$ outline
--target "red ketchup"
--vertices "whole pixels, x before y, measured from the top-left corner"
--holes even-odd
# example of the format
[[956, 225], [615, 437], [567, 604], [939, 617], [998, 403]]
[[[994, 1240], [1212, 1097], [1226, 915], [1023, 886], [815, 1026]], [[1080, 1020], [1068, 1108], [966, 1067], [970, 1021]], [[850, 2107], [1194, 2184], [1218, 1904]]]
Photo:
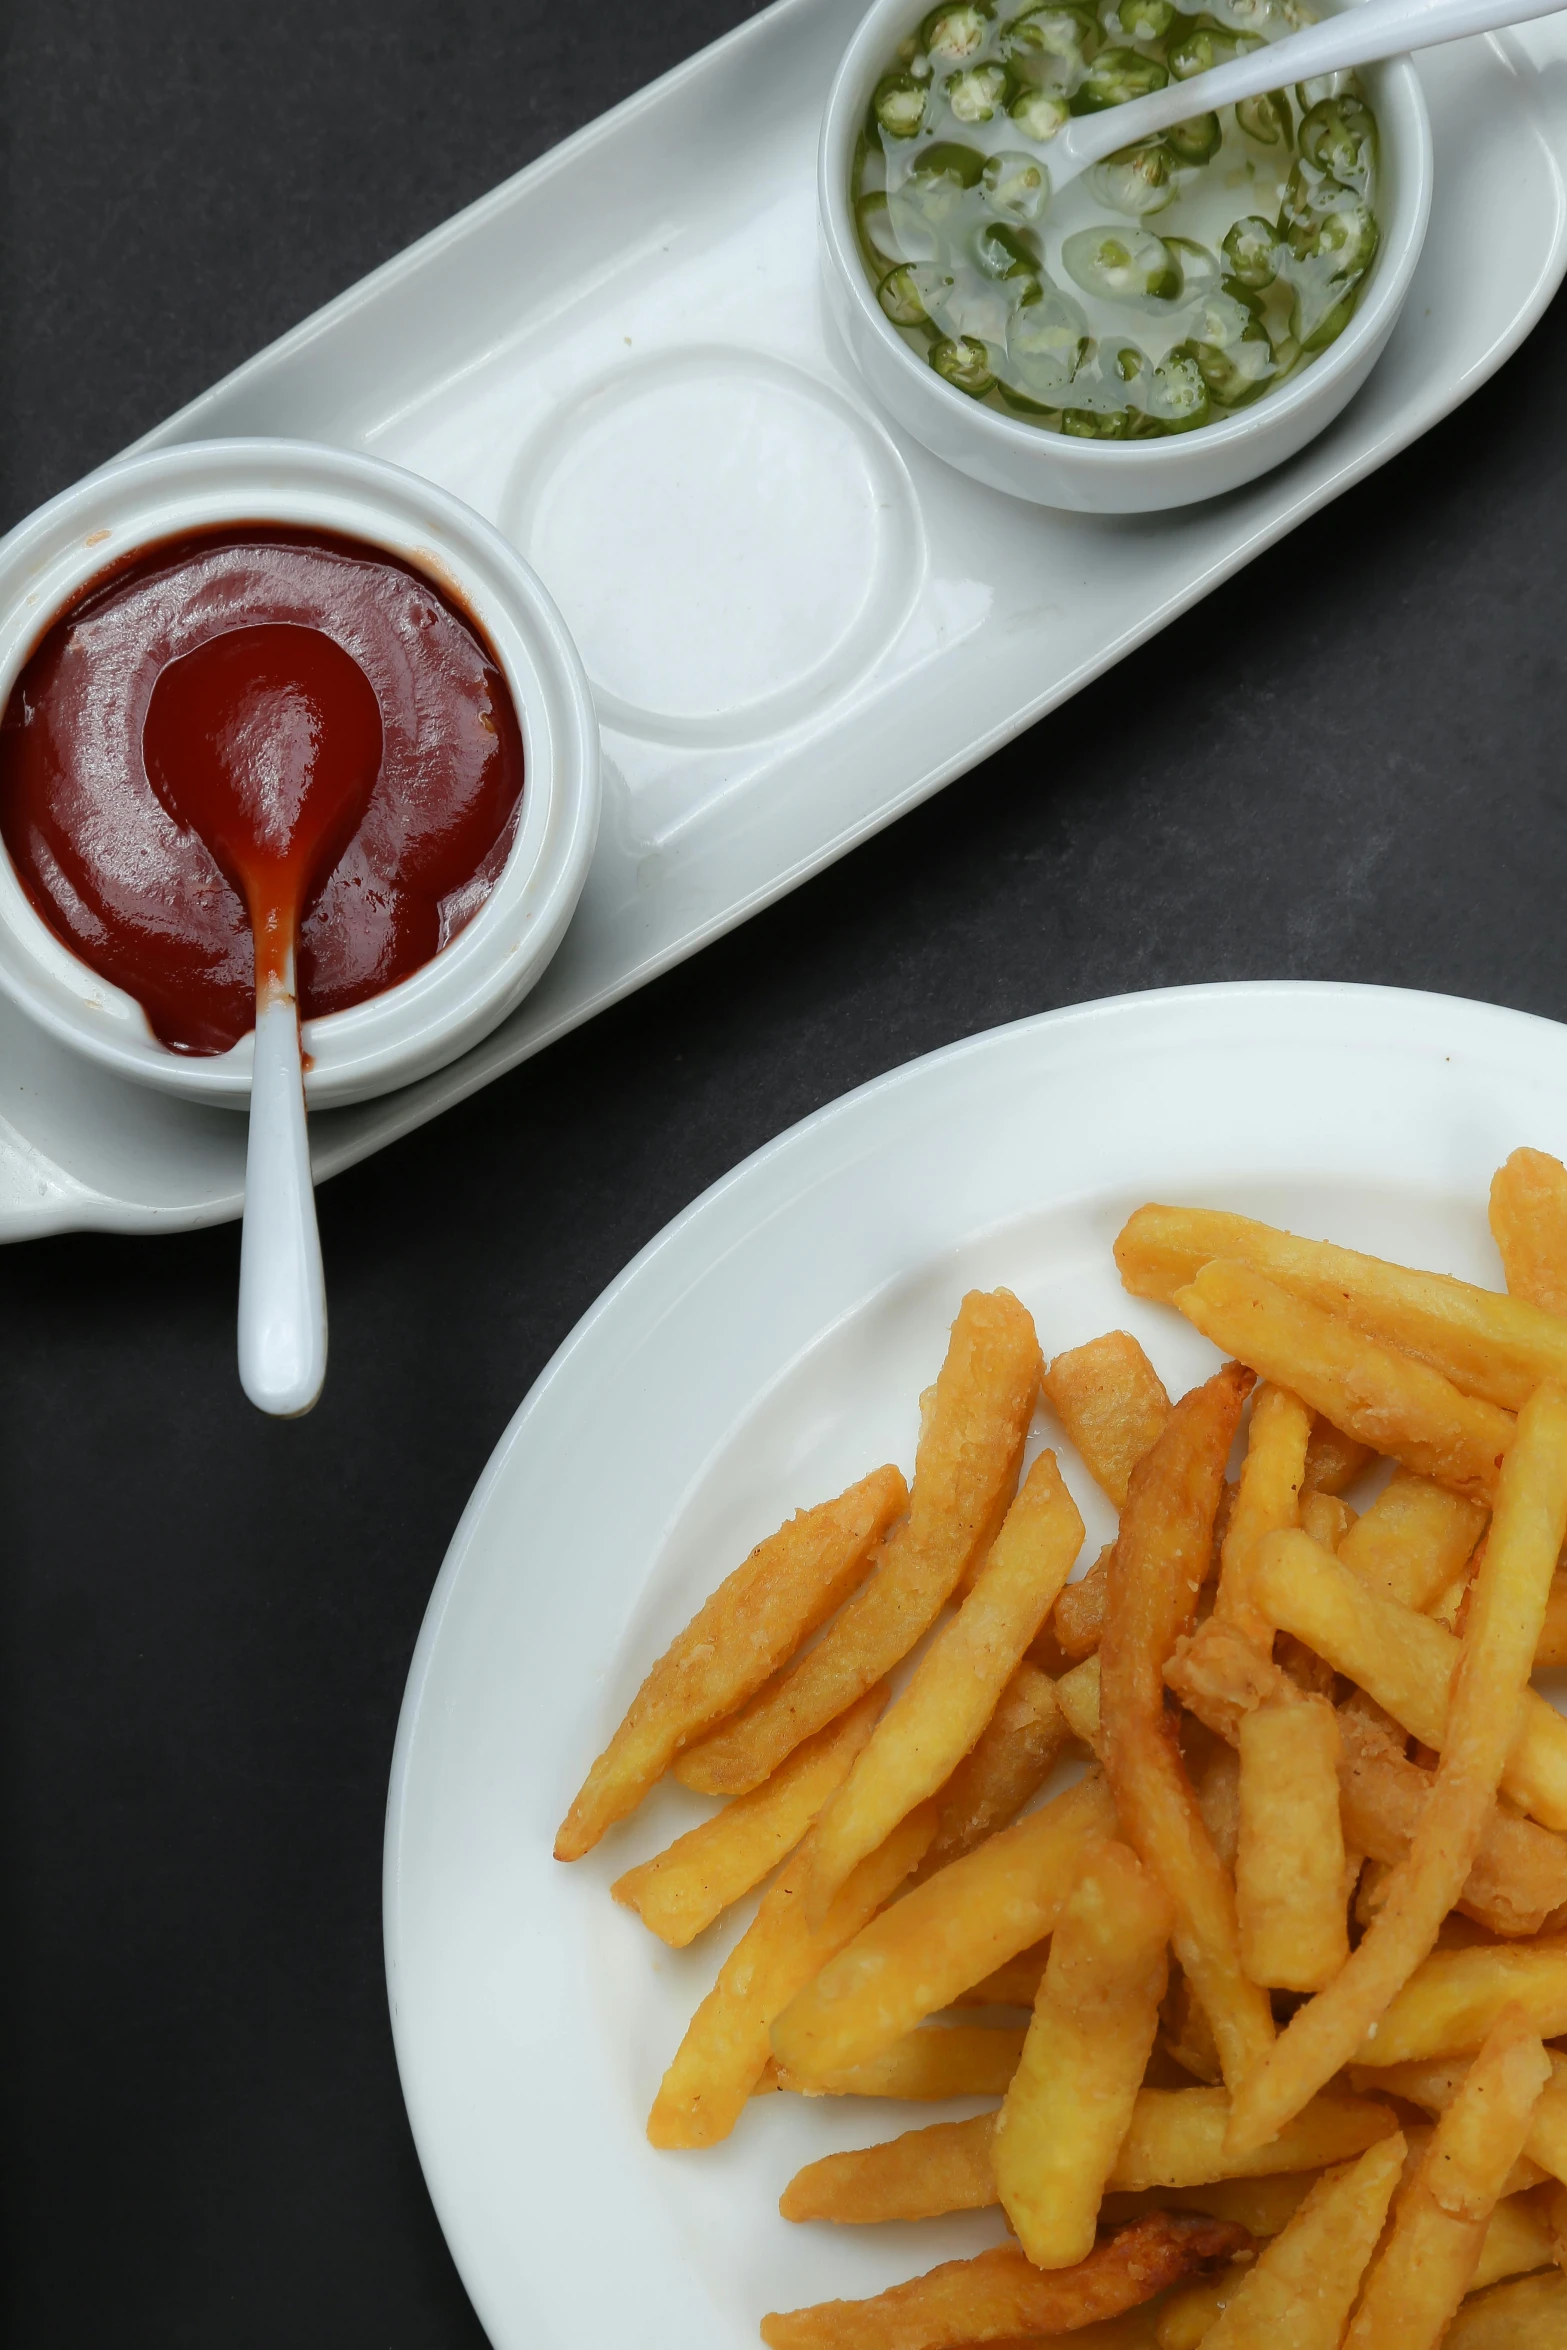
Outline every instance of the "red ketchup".
[[253, 1026], [259, 939], [261, 977], [281, 983], [297, 909], [299, 1010], [308, 1019], [361, 1002], [419, 969], [457, 934], [490, 895], [515, 837], [524, 779], [521, 734], [503, 675], [472, 621], [426, 577], [375, 547], [329, 535], [257, 526], [162, 543], [107, 574], [48, 630], [17, 682], [0, 723], [0, 835], [36, 911], [83, 961], [140, 1002], [157, 1037], [179, 1052], [223, 1053]]

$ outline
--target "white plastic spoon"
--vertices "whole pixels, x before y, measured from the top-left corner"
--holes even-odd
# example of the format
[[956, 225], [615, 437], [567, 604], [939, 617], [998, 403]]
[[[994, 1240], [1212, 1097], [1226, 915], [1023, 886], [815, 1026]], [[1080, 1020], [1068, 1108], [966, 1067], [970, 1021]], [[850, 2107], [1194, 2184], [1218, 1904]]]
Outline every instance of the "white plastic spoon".
[[264, 623], [228, 631], [167, 665], [156, 682], [144, 722], [143, 747], [148, 777], [168, 813], [203, 840], [247, 904], [255, 948], [256, 1012], [238, 1311], [238, 1369], [246, 1396], [269, 1415], [297, 1417], [316, 1403], [324, 1380], [328, 1345], [325, 1289], [308, 1148], [296, 981], [298, 922], [313, 889], [332, 869], [360, 822], [379, 772], [383, 746], [379, 704], [363, 669], [323, 631], [290, 623]]
[[1051, 141], [1046, 155], [1052, 191], [1059, 191], [1092, 165], [1186, 121], [1283, 87], [1403, 53], [1502, 28], [1562, 11], [1562, 0], [1365, 0], [1298, 32], [1152, 94], [1070, 121]]

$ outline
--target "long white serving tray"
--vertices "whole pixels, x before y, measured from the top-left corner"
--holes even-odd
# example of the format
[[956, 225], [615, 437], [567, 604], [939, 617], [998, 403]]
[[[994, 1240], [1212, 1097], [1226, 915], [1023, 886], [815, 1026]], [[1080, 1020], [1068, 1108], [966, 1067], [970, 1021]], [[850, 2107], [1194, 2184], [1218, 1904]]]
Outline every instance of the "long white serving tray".
[[[832, 71], [858, 16], [856, 0], [783, 0], [570, 140], [343, 296], [160, 427], [141, 446], [230, 434], [297, 435], [369, 451], [436, 479], [516, 536], [562, 604], [593, 676], [606, 736], [606, 815], [585, 898], [543, 982], [500, 1030], [454, 1066], [400, 1093], [311, 1121], [317, 1176], [331, 1175], [429, 1119], [787, 891], [1019, 733], [1449, 412], [1499, 367], [1537, 320], [1567, 267], [1567, 15], [1420, 60], [1436, 138], [1437, 192], [1428, 242], [1402, 321], [1369, 384], [1326, 436], [1247, 492], [1173, 515], [1107, 520], [1045, 512], [979, 489], [882, 425], [828, 324], [819, 288], [813, 169], [818, 123]], [[117, 1082], [49, 1042], [0, 1004], [0, 1238], [77, 1228], [183, 1229], [240, 1212], [242, 1122]]]

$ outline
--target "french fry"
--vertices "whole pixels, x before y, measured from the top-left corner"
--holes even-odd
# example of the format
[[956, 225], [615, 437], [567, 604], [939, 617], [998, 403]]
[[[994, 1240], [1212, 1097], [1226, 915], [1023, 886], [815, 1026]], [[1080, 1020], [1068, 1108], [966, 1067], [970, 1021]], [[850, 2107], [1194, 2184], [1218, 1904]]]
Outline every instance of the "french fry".
[[1552, 2266], [1554, 2257], [1554, 2239], [1549, 2219], [1536, 2194], [1510, 2195], [1497, 2202], [1491, 2214], [1477, 2266], [1466, 2291], [1475, 2293], [1501, 2281]]
[[1110, 2184], [1118, 2190], [1192, 2187], [1241, 2176], [1256, 2177], [1316, 2168], [1354, 2158], [1398, 2127], [1391, 2109], [1374, 2101], [1333, 2092], [1320, 2094], [1283, 2126], [1274, 2140], [1237, 2157], [1229, 2151], [1227, 2137], [1232, 2102], [1224, 2089], [1203, 2087], [1172, 2091], [1142, 2090], [1137, 2100], [1130, 2127], [1122, 2143]]
[[1188, 2188], [1147, 2190], [1133, 2193], [1108, 2192], [1101, 2205], [1100, 2224], [1111, 2229], [1157, 2208], [1193, 2210], [1245, 2227], [1252, 2236], [1264, 2238], [1280, 2233], [1322, 2173], [1309, 2170], [1251, 2178], [1231, 2179]]
[[1436, 1951], [1418, 1967], [1355, 2054], [1356, 2064], [1377, 2068], [1459, 2055], [1477, 2049], [1505, 2006], [1518, 2002], [1543, 2039], [1567, 2033], [1567, 1934], [1511, 1944], [1482, 1944], [1468, 1948]]
[[1443, 2339], [1443, 2350], [1560, 2350], [1567, 2337], [1567, 2277], [1557, 2272], [1502, 2285], [1462, 2305]]
[[1247, 1451], [1222, 1548], [1215, 1618], [1234, 1627], [1261, 1648], [1271, 1651], [1273, 1627], [1262, 1618], [1248, 1596], [1246, 1576], [1256, 1545], [1264, 1534], [1294, 1527], [1299, 1521], [1300, 1497], [1313, 1418], [1304, 1404], [1286, 1389], [1267, 1384], [1253, 1399]]
[[1567, 1664], [1567, 1575], [1559, 1571], [1553, 1581], [1535, 1660], [1537, 1668], [1559, 1668]]
[[1357, 1514], [1342, 1498], [1317, 1491], [1302, 1495], [1299, 1516], [1302, 1529], [1323, 1547], [1336, 1555], [1340, 1546], [1357, 1523]]
[[1014, 1671], [978, 1741], [948, 1779], [940, 1797], [938, 1831], [917, 1875], [922, 1879], [980, 1845], [993, 1831], [1010, 1823], [1044, 1783], [1071, 1733], [1049, 1675], [1025, 1661]]
[[1308, 1447], [1303, 1491], [1342, 1494], [1369, 1466], [1375, 1456], [1373, 1448], [1332, 1425], [1330, 1421], [1317, 1415]]
[[1488, 1501], [1514, 1430], [1512, 1416], [1489, 1401], [1465, 1393], [1428, 1363], [1363, 1334], [1350, 1324], [1241, 1264], [1220, 1260], [1205, 1265], [1171, 1302], [1222, 1351], [1248, 1363], [1259, 1375], [1288, 1387], [1349, 1432], [1416, 1471], [1482, 1503]]
[[[1349, 1676], [1423, 1744], [1440, 1750], [1446, 1736], [1449, 1698], [1462, 1644], [1452, 1632], [1375, 1591], [1301, 1533], [1269, 1537], [1259, 1548], [1252, 1575], [1258, 1603], [1280, 1628], [1295, 1634], [1338, 1671]], [[1548, 1828], [1567, 1829], [1567, 1723], [1537, 1692], [1524, 1692], [1517, 1730], [1502, 1776], [1502, 1791]]]
[[1567, 1170], [1560, 1160], [1535, 1149], [1515, 1149], [1493, 1179], [1489, 1203], [1489, 1223], [1502, 1260], [1508, 1293], [1556, 1317], [1567, 1317]]
[[[1538, 1383], [1567, 1376], [1567, 1325], [1519, 1297], [1501, 1295], [1445, 1276], [1414, 1270], [1329, 1244], [1309, 1241], [1221, 1211], [1144, 1208], [1131, 1218], [1114, 1247], [1123, 1282], [1132, 1293], [1172, 1302], [1175, 1291], [1215, 1259], [1229, 1259], [1347, 1323], [1358, 1333], [1432, 1365], [1461, 1391], [1511, 1411], [1519, 1408]], [[1363, 1432], [1324, 1405], [1317, 1407], [1353, 1435]]]
[[1337, 2350], [1363, 2274], [1374, 2252], [1403, 2169], [1406, 2141], [1395, 2135], [1369, 2148], [1353, 2166], [1329, 2172], [1314, 2187], [1284, 2231], [1264, 2247], [1256, 2263], [1240, 2276], [1205, 2340], [1212, 2350], [1315, 2350]]
[[1188, 1629], [1212, 1549], [1212, 1527], [1228, 1451], [1250, 1381], [1231, 1365], [1179, 1402], [1158, 1442], [1134, 1471], [1111, 1569], [1108, 1611], [1101, 1651], [1101, 1737], [1122, 1834], [1163, 1884], [1175, 1910], [1174, 1949], [1212, 2024], [1227, 2082], [1234, 2084], [1261, 2061], [1274, 2037], [1267, 1997], [1241, 1970], [1233, 1887], [1207, 1835], [1165, 1711], [1162, 1672], [1178, 1638]]
[[869, 2147], [833, 2154], [807, 2164], [791, 2180], [779, 2202], [781, 2216], [795, 2222], [821, 2220], [853, 2225], [927, 2219], [958, 2211], [988, 2208], [999, 2201], [991, 2155], [995, 2115], [985, 2114], [968, 2121], [938, 2123]]
[[1232, 2269], [1177, 2290], [1160, 2305], [1155, 2334], [1156, 2350], [1198, 2350], [1237, 2288], [1241, 2271]]
[[1056, 1683], [1057, 1699], [1070, 1730], [1102, 1760], [1101, 1685], [1100, 1659], [1096, 1654], [1086, 1658]]
[[1041, 1944], [1023, 1952], [960, 1994], [954, 2004], [959, 2007], [978, 2005], [1011, 2005], [1033, 2009], [1044, 1970], [1048, 1945]]
[[1238, 1746], [1241, 1720], [1249, 1712], [1267, 1703], [1286, 1703], [1299, 1693], [1284, 1670], [1234, 1624], [1221, 1622], [1216, 1614], [1194, 1632], [1179, 1640], [1164, 1670], [1165, 1683], [1197, 1719], [1231, 1745]]
[[1531, 2113], [1550, 2071], [1546, 2053], [1521, 2012], [1513, 2008], [1500, 2015], [1476, 2057], [1461, 2091], [1441, 2118], [1422, 2162], [1397, 2199], [1391, 2233], [1370, 2272], [1361, 2301], [1345, 2338], [1345, 2350], [1381, 2350], [1392, 2341], [1409, 2350], [1435, 2350], [1474, 2279], [1493, 2209], [1527, 2136]]
[[872, 1732], [886, 1695], [885, 1687], [872, 1690], [838, 1720], [800, 1746], [759, 1789], [730, 1803], [719, 1814], [685, 1834], [653, 1858], [624, 1873], [611, 1887], [613, 1899], [638, 1911], [646, 1925], [672, 1948], [684, 1948], [729, 1905], [755, 1886], [791, 1851], [846, 1776]]
[[610, 1826], [633, 1810], [683, 1747], [745, 1702], [864, 1578], [874, 1546], [909, 1501], [904, 1481], [896, 1467], [883, 1467], [833, 1501], [800, 1512], [760, 1545], [716, 1590], [648, 1674], [611, 1741], [594, 1764], [555, 1840], [555, 1858], [574, 1861], [590, 1851]]
[[[1468, 2058], [1404, 2062], [1373, 2070], [1364, 2066], [1353, 2067], [1353, 2078], [1369, 2095], [1388, 2094], [1435, 2113], [1446, 2109], [1460, 2088], [1468, 2070]], [[1556, 2180], [1567, 2182], [1567, 2058], [1550, 2051], [1551, 2078], [1536, 2105], [1524, 2151], [1528, 2159]]]
[[[1567, 1839], [1505, 1808], [1494, 1807], [1488, 1815], [1476, 1855], [1457, 1908], [1496, 1934], [1516, 1937], [1537, 1934], [1549, 1916], [1567, 1900]], [[1340, 1805], [1344, 1836], [1358, 1851], [1379, 1862], [1397, 1863], [1409, 1849], [1431, 1791], [1431, 1774], [1408, 1760], [1361, 1716], [1348, 1707], [1341, 1709]]]
[[1097, 1483], [1118, 1509], [1124, 1504], [1130, 1473], [1160, 1434], [1170, 1412], [1169, 1396], [1139, 1342], [1125, 1331], [1116, 1331], [1055, 1357], [1043, 1374], [1042, 1392]]
[[818, 1823], [813, 1877], [807, 1894], [808, 1912], [819, 1918], [854, 1866], [884, 1841], [899, 1818], [940, 1789], [978, 1740], [1010, 1678], [1042, 1625], [1082, 1546], [1084, 1527], [1051, 1452], [1038, 1455], [955, 1617], [935, 1634], [904, 1689], [880, 1721], [844, 1782], [830, 1798]]
[[1218, 1745], [1204, 1767], [1197, 1789], [1197, 1801], [1203, 1821], [1220, 1862], [1233, 1873], [1239, 1844], [1241, 1812], [1239, 1759], [1230, 1746]]
[[1104, 1546], [1091, 1569], [1079, 1580], [1068, 1583], [1059, 1595], [1051, 1615], [1050, 1630], [1063, 1655], [1075, 1660], [1093, 1656], [1102, 1639], [1111, 1555], [1115, 1547], [1113, 1541]]
[[1128, 2125], [1153, 2045], [1167, 1980], [1167, 1946], [1174, 1915], [1165, 1892], [1128, 1847], [1112, 1840], [1087, 1855], [1056, 1924], [1034, 2015], [996, 2123], [993, 2158], [999, 2196], [1026, 2254], [1037, 2267], [1064, 2270], [1092, 2252], [1100, 2201]]
[[1398, 1865], [1379, 1915], [1331, 1984], [1293, 2017], [1269, 2057], [1236, 2089], [1231, 2145], [1260, 2144], [1355, 2055], [1433, 1945], [1443, 1920], [1463, 1891], [1502, 1777], [1537, 1642], [1552, 1573], [1567, 1530], [1567, 1392], [1547, 1384], [1536, 1389], [1519, 1414], [1517, 1437], [1502, 1467], [1485, 1561], [1478, 1573], [1447, 1714], [1441, 1760], [1409, 1852]]
[[951, 2350], [951, 2346], [1015, 2341], [1019, 2337], [1069, 2333], [1147, 2302], [1180, 2279], [1247, 2249], [1244, 2231], [1195, 2215], [1159, 2213], [1125, 2228], [1073, 2269], [1041, 2272], [1011, 2243], [968, 2260], [951, 2262], [865, 2302], [831, 2302], [764, 2318], [761, 2331], [769, 2350]]
[[1268, 1700], [1242, 1716], [1239, 1728], [1239, 1829], [1235, 1873], [1241, 1960], [1252, 1981], [1266, 1987], [1316, 1993], [1329, 1983], [1348, 1959], [1345, 1857], [1339, 1798], [1340, 1725], [1327, 1699], [1294, 1694]]
[[929, 2026], [910, 2033], [861, 2065], [806, 2082], [780, 2062], [775, 2066], [778, 2088], [811, 2096], [860, 2096], [902, 2101], [938, 2101], [972, 2097], [1004, 2095], [1016, 2071], [1026, 2036], [1023, 2027]]
[[809, 1835], [764, 1897], [753, 1923], [722, 1965], [713, 1989], [699, 2006], [660, 2087], [646, 2129], [651, 2143], [664, 2149], [711, 2146], [729, 2135], [770, 2058], [770, 2024], [789, 1999], [888, 1901], [918, 1861], [935, 1828], [934, 1808], [929, 1806], [902, 1821], [885, 1847], [861, 1864], [818, 1928], [808, 1926], [802, 1895], [810, 1871]]
[[[1391, 2108], [1372, 2099], [1336, 2094], [1320, 2096], [1287, 2126], [1273, 2143], [1232, 2164], [1223, 2148], [1230, 2109], [1228, 2095], [1221, 2089], [1142, 2090], [1106, 2185], [1109, 2195], [1185, 2194], [1308, 2172], [1356, 2157], [1399, 2127]], [[941, 2123], [871, 2147], [829, 2156], [805, 2166], [791, 2182], [780, 2207], [789, 2219], [830, 2219], [842, 2224], [872, 2224], [990, 2206], [999, 2200], [992, 2155], [996, 2115], [983, 2114], [970, 2120]], [[1250, 2225], [1243, 2209], [1221, 2205], [1211, 2215]]]
[[908, 1893], [831, 1959], [776, 2018], [772, 2045], [781, 2063], [803, 2083], [818, 2084], [870, 2060], [987, 1974], [1052, 1931], [1085, 1850], [1114, 1832], [1114, 1811], [1105, 1782], [1095, 1773]]
[[916, 1644], [970, 1568], [989, 1549], [1014, 1493], [1041, 1367], [1032, 1319], [1009, 1291], [971, 1292], [962, 1302], [920, 1436], [909, 1514], [884, 1545], [876, 1571], [815, 1646], [778, 1680], [761, 1690], [738, 1717], [681, 1755], [677, 1776], [699, 1793], [742, 1794], [769, 1776], [786, 1754], [884, 1677]]
[[1400, 1469], [1337, 1545], [1336, 1553], [1343, 1563], [1404, 1606], [1423, 1612], [1439, 1598], [1464, 1570], [1486, 1526], [1487, 1512], [1475, 1503], [1426, 1478]]

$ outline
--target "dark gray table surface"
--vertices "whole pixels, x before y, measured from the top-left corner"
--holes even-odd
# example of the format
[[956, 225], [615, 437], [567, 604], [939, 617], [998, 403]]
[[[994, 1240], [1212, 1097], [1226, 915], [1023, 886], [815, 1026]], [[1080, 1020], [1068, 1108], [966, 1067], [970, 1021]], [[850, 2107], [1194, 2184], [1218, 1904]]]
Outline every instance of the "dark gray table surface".
[[[385, 1785], [403, 1679], [431, 1583], [466, 1495], [531, 1379], [624, 1260], [730, 1164], [849, 1086], [985, 1026], [1088, 997], [1193, 980], [1294, 976], [1406, 983], [1558, 1014], [1567, 995], [1560, 553], [1567, 536], [1567, 309], [1560, 301], [1509, 368], [1457, 416], [1036, 731], [741, 933], [322, 1194], [333, 1356], [325, 1401], [302, 1425], [267, 1425], [241, 1401], [233, 1370], [236, 1229], [152, 1241], [72, 1236], [0, 1255], [0, 2078], [0, 2305], [8, 2344], [450, 2350], [482, 2340], [426, 2198], [397, 2088], [381, 1967], [379, 1879]], [[11, 0], [3, 18], [2, 524], [98, 462], [363, 272], [748, 11], [741, 0], [600, 1], [590, 10], [532, 0]]]

